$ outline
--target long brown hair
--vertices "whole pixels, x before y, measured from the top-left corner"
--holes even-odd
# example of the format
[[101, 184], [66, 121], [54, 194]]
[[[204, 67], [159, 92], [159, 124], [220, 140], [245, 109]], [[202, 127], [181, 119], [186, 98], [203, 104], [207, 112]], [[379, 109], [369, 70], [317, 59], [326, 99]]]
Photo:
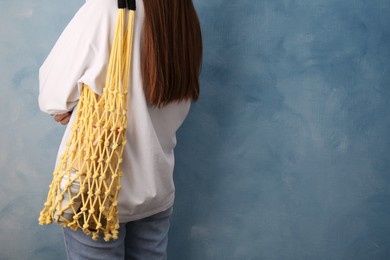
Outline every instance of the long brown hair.
[[196, 101], [199, 96], [199, 77], [202, 58], [202, 40], [199, 20], [192, 2], [192, 0], [144, 0], [145, 19], [144, 22], [144, 41], [142, 47], [141, 61], [142, 63], [142, 77], [145, 95], [149, 103], [157, 107], [160, 107], [174, 101], [191, 100]]

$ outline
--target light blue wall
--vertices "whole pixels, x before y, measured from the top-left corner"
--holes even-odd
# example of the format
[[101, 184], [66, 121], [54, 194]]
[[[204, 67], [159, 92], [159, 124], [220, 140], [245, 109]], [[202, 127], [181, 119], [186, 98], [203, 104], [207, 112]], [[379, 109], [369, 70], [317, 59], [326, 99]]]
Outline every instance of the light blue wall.
[[[340, 259], [363, 260], [390, 259], [390, 4], [390, 0], [235, 0], [196, 0], [204, 35], [204, 57], [201, 100], [193, 106], [189, 117], [179, 132], [175, 176], [177, 197], [170, 236], [169, 256], [173, 260], [191, 259], [201, 260], [216, 259], [317, 260]], [[0, 184], [0, 259], [56, 259], [64, 256], [60, 232], [56, 226], [44, 227], [37, 226], [36, 219], [47, 191], [56, 151], [63, 128], [54, 124], [50, 117], [39, 112], [37, 105], [37, 70], [58, 36], [82, 1], [24, 0], [20, 1], [0, 0], [0, 100], [1, 144], [0, 159], [2, 180]]]
[[37, 104], [38, 86], [37, 76], [39, 67], [50, 50], [64, 27], [81, 4], [82, 0], [76, 1], [30, 0], [13, 1], [9, 0], [0, 0], [0, 122], [1, 126], [0, 139], [0, 163], [1, 167], [0, 198], [0, 260], [22, 260], [26, 259], [41, 260], [66, 259], [60, 230], [57, 226], [42, 227], [37, 224], [37, 219], [46, 195], [50, 181], [52, 169], [63, 128], [54, 124], [51, 117], [40, 112]]

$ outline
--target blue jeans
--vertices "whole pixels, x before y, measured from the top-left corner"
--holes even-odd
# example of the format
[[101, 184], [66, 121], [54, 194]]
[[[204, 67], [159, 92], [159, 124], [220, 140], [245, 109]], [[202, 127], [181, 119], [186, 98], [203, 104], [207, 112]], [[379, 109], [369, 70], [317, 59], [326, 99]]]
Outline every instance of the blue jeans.
[[118, 239], [114, 241], [105, 242], [102, 237], [95, 241], [89, 236], [85, 235], [81, 230], [73, 231], [68, 228], [64, 228], [64, 232], [65, 244], [68, 260], [122, 260], [126, 259], [143, 260], [163, 260], [167, 259], [167, 255], [168, 233], [170, 224], [169, 219], [172, 212], [172, 207], [170, 209], [140, 220], [120, 224]]

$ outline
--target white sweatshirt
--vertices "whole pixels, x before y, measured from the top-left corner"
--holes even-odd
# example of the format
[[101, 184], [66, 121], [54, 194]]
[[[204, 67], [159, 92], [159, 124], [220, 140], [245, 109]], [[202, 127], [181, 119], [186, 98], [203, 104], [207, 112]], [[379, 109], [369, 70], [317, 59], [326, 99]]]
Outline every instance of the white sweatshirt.
[[[140, 219], [157, 213], [167, 209], [173, 205], [174, 197], [173, 171], [174, 165], [174, 148], [176, 144], [176, 132], [186, 117], [190, 107], [190, 102], [175, 102], [158, 109], [147, 104], [143, 90], [140, 67], [140, 47], [142, 35], [144, 12], [142, 0], [136, 0], [137, 8], [135, 20], [133, 54], [128, 100], [128, 113], [127, 142], [124, 154], [122, 169], [124, 174], [121, 180], [122, 188], [119, 194], [119, 219], [121, 223]], [[118, 12], [116, 0], [87, 0], [73, 18], [60, 37], [39, 71], [40, 88], [39, 103], [41, 110], [50, 114], [58, 114], [76, 109], [82, 83], [88, 85], [94, 92], [101, 94], [104, 87], [109, 56]], [[76, 113], [73, 113], [61, 143], [58, 155], [62, 154], [69, 136]]]

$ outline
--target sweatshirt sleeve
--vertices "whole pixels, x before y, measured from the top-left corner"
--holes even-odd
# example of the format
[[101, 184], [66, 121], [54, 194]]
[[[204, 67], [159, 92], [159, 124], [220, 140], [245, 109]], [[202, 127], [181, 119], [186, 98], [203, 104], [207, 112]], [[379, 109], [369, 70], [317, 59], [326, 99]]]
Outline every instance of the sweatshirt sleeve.
[[58, 114], [73, 110], [77, 103], [81, 92], [82, 83], [90, 85], [91, 89], [101, 95], [105, 82], [106, 70], [109, 54], [110, 44], [109, 40], [110, 34], [111, 21], [102, 8], [96, 8], [98, 3], [90, 0], [85, 3], [76, 14], [65, 29], [55, 44], [53, 48], [41, 67], [39, 71], [39, 106], [42, 111], [51, 114]]

